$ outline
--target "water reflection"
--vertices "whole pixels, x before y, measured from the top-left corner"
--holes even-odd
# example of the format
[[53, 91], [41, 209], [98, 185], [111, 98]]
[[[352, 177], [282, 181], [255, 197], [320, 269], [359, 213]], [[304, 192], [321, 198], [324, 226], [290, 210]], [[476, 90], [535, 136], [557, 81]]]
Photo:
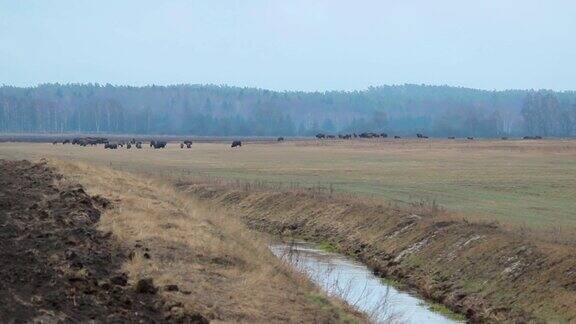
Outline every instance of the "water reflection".
[[297, 269], [304, 272], [315, 282], [330, 294], [338, 296], [357, 308], [366, 313], [376, 322], [413, 323], [458, 323], [442, 315], [429, 310], [422, 300], [406, 292], [400, 291], [375, 276], [367, 267], [360, 263], [349, 259], [342, 255], [323, 251], [316, 248], [311, 244], [304, 242], [274, 243], [270, 248], [275, 255], [290, 263]]

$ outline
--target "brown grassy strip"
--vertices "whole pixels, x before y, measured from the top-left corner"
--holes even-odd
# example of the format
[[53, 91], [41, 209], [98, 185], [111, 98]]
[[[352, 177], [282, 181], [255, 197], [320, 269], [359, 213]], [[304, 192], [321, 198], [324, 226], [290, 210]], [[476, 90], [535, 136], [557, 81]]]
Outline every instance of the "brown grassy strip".
[[291, 270], [275, 258], [267, 248], [267, 242], [250, 231], [241, 223], [220, 210], [199, 202], [161, 182], [142, 178], [135, 175], [78, 162], [50, 161], [53, 165], [68, 177], [84, 185], [92, 195], [101, 195], [113, 200], [114, 208], [105, 213], [101, 221], [101, 230], [111, 231], [121, 244], [133, 250], [133, 258], [123, 266], [132, 281], [152, 276], [161, 294], [183, 310], [198, 312], [217, 322], [293, 322], [298, 323], [321, 322], [365, 322], [363, 316], [351, 310], [338, 301], [318, 297], [319, 291], [307, 279]]
[[492, 223], [476, 223], [454, 218], [438, 209], [425, 206], [400, 207], [393, 205], [371, 204], [365, 201], [353, 202], [332, 197], [291, 191], [280, 192], [250, 191], [205, 184], [180, 184], [181, 188], [193, 196], [215, 204], [228, 206], [252, 228], [275, 234], [298, 237], [312, 241], [331, 244], [340, 251], [358, 258], [383, 276], [395, 279], [429, 298], [448, 306], [454, 311], [464, 314], [474, 322], [533, 321], [576, 322], [576, 252], [571, 245], [548, 243], [514, 232], [507, 231]]

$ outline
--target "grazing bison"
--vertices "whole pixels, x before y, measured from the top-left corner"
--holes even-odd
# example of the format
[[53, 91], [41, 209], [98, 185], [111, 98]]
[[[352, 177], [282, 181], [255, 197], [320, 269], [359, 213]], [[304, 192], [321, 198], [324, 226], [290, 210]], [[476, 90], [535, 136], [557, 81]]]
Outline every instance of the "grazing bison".
[[401, 137], [396, 135], [395, 134], [394, 139], [401, 139]]
[[142, 142], [137, 142], [136, 145], [137, 150], [138, 149], [142, 149]]
[[63, 141], [63, 144], [67, 144], [70, 143], [70, 140], [67, 139]]
[[156, 149], [165, 148], [167, 146], [167, 142], [163, 141], [154, 141], [153, 147]]
[[326, 137], [326, 135], [321, 133], [318, 134], [314, 136], [318, 139], [322, 139]]
[[383, 138], [387, 138], [388, 136], [388, 134], [386, 133], [382, 133], [379, 135]]
[[131, 149], [132, 145], [132, 143], [128, 142], [130, 143], [127, 143], [126, 147], [127, 149]]
[[417, 139], [418, 138], [428, 139], [429, 137], [419, 133], [415, 135], [417, 135]]
[[524, 136], [523, 139], [528, 140], [538, 140], [543, 138], [540, 136]]
[[278, 137], [277, 140], [279, 142], [286, 140], [283, 138], [285, 137]]
[[186, 140], [183, 142], [189, 149], [190, 147], [190, 146], [194, 143], [190, 140]]
[[447, 138], [449, 139], [455, 139], [455, 137], [453, 136], [449, 137]]
[[105, 143], [104, 148], [107, 149], [116, 149], [118, 148], [118, 144], [114, 143]]
[[474, 140], [474, 137], [467, 137], [467, 140]]
[[108, 143], [108, 139], [101, 137], [78, 137], [73, 139], [71, 143], [74, 145], [86, 146], [90, 145], [91, 146], [95, 146], [99, 144], [103, 144]]
[[502, 140], [508, 140], [508, 137], [501, 137]]
[[335, 135], [327, 135], [326, 138], [333, 139], [335, 139]]
[[242, 145], [241, 141], [233, 141], [231, 145], [232, 148], [237, 147], [241, 147]]
[[361, 138], [378, 138], [382, 135], [376, 133], [370, 132], [365, 132], [358, 135]]
[[54, 142], [51, 144], [55, 145], [59, 142], [55, 141], [52, 141]]

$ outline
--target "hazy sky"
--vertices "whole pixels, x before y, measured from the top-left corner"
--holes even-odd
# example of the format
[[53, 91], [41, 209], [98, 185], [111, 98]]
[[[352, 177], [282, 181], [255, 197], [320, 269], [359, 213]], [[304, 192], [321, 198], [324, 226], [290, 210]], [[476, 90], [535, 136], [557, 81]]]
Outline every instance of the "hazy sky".
[[400, 0], [354, 1], [318, 0], [159, 1], [0, 0], [0, 83], [22, 86], [48, 82], [91, 82], [134, 85], [188, 83], [208, 83], [258, 87], [282, 90], [306, 90], [363, 89], [371, 85], [415, 83], [456, 85], [489, 89], [528, 88], [576, 89], [576, 0]]

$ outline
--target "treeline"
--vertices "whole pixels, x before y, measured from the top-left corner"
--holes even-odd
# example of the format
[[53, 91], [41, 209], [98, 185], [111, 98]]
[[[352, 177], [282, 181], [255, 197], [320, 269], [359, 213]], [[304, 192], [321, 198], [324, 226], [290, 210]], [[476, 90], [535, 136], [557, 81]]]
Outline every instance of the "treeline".
[[206, 85], [185, 85], [136, 87], [90, 84], [48, 84], [27, 88], [7, 86], [0, 87], [0, 133], [99, 133], [138, 134], [180, 134], [214, 136], [310, 136], [318, 133], [385, 132], [402, 135], [425, 133], [434, 136], [464, 136], [491, 137], [521, 135], [572, 136], [576, 134], [576, 92], [524, 91], [519, 90], [501, 91], [490, 91], [444, 86], [407, 85], [374, 87], [363, 91], [305, 92], [289, 91], [280, 92], [261, 89]]

